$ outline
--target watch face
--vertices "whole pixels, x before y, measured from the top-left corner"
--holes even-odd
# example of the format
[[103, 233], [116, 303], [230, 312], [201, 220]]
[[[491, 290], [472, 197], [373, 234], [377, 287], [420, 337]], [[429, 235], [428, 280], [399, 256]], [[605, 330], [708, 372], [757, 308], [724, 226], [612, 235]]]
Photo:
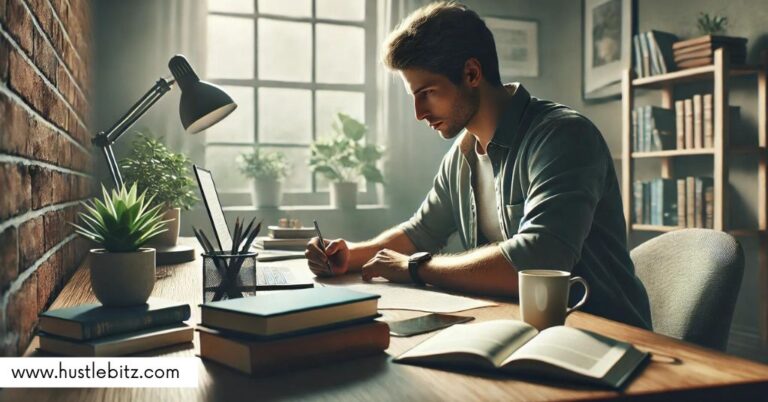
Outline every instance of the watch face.
[[431, 258], [431, 254], [428, 252], [419, 252], [413, 254], [409, 257], [409, 261], [422, 261]]

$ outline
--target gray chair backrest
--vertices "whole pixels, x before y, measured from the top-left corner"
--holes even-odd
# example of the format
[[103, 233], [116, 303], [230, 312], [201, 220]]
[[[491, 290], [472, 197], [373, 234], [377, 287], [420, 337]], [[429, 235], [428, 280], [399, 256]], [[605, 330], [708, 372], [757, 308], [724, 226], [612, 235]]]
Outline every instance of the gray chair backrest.
[[642, 244], [631, 251], [636, 273], [646, 288], [650, 302], [652, 323], [655, 332], [716, 349], [725, 350], [732, 318], [744, 271], [744, 257], [742, 247], [733, 236], [723, 232], [705, 229], [683, 229], [661, 235]]

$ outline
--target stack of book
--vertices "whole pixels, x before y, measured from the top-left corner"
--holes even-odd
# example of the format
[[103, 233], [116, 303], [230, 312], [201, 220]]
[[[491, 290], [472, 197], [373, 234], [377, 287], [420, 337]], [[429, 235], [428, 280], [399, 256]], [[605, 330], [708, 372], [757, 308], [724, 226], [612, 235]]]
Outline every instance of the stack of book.
[[675, 111], [659, 107], [651, 106], [644, 106], [633, 109], [632, 114], [633, 149], [637, 152], [644, 152], [674, 149], [675, 145]]
[[300, 251], [305, 250], [307, 244], [315, 234], [314, 228], [309, 227], [295, 228], [287, 228], [276, 226], [268, 226], [269, 236], [257, 237], [254, 244], [257, 249], [264, 250], [277, 250]]
[[[714, 127], [713, 94], [696, 94], [692, 98], [675, 101], [675, 143], [677, 149], [714, 148]], [[731, 138], [737, 134], [735, 128], [738, 127], [740, 116], [740, 108], [737, 106], [730, 106], [730, 120], [729, 125]]]
[[382, 352], [389, 347], [389, 328], [387, 323], [376, 321], [379, 295], [358, 292], [338, 287], [321, 287], [258, 295], [252, 297], [213, 302], [201, 305], [201, 324], [197, 326], [200, 336], [200, 354], [202, 358], [211, 360], [251, 375], [262, 375], [278, 373], [299, 368], [317, 366]]
[[656, 179], [648, 181], [635, 181], [633, 189], [634, 215], [633, 219], [634, 223], [662, 226], [674, 226], [694, 228], [713, 228], [714, 204], [713, 179], [709, 177], [687, 177], [679, 179]]
[[674, 34], [653, 30], [633, 35], [634, 62], [635, 70], [637, 77], [646, 77], [671, 72], [676, 70], [676, 66], [673, 57], [673, 43], [677, 42], [677, 38]]
[[105, 307], [99, 304], [92, 304], [47, 311], [39, 314], [40, 342], [40, 350], [61, 355], [89, 357], [121, 356], [192, 341], [193, 337], [193, 328], [182, 322], [190, 318], [190, 305], [156, 298], [150, 298], [145, 305], [126, 307]]
[[744, 64], [746, 59], [746, 48], [747, 38], [708, 35], [691, 39], [676, 42], [672, 45], [674, 56], [674, 61], [680, 69], [696, 67], [713, 64], [714, 51], [719, 48], [726, 48], [728, 53], [731, 64]]

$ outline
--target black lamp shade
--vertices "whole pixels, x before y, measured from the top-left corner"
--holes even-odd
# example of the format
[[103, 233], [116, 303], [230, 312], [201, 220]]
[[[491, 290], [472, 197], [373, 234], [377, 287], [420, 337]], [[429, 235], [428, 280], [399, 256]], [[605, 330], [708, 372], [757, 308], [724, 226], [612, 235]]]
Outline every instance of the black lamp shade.
[[180, 111], [180, 116], [183, 127], [190, 133], [197, 133], [215, 124], [227, 116], [236, 109], [237, 105], [228, 94], [216, 85], [200, 80], [185, 58], [180, 55], [176, 55], [169, 61], [169, 67], [181, 90]]

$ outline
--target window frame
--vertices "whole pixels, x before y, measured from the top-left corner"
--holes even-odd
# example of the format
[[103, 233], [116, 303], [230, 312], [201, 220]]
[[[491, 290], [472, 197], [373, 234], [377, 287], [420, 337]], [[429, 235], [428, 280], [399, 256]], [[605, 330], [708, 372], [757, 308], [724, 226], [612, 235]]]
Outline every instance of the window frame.
[[[365, 125], [369, 128], [365, 142], [376, 143], [377, 113], [377, 56], [377, 0], [365, 0], [365, 16], [363, 21], [340, 20], [316, 17], [316, 0], [311, 0], [311, 17], [297, 17], [264, 13], [259, 13], [258, 0], [253, 0], [254, 8], [253, 14], [207, 10], [206, 16], [218, 16], [251, 19], [254, 24], [254, 64], [253, 79], [242, 79], [207, 77], [207, 80], [217, 85], [249, 87], [254, 89], [254, 142], [238, 142], [206, 141], [204, 147], [212, 146], [223, 147], [238, 147], [246, 152], [248, 148], [259, 146], [278, 148], [296, 148], [309, 149], [309, 144], [275, 143], [259, 142], [259, 88], [300, 89], [311, 91], [311, 115], [312, 141], [316, 139], [321, 128], [317, 127], [317, 118], [316, 114], [318, 90], [346, 91], [364, 94]], [[309, 23], [311, 27], [312, 38], [311, 51], [312, 62], [310, 82], [299, 82], [259, 79], [258, 70], [259, 59], [258, 36], [259, 19], [267, 19], [279, 21]], [[317, 83], [317, 24], [358, 27], [364, 29], [364, 78], [362, 84]], [[329, 201], [329, 190], [318, 190], [318, 175], [310, 172], [310, 192], [288, 192], [284, 190], [281, 206], [320, 205], [327, 205]], [[377, 204], [379, 200], [375, 183], [366, 182], [364, 190], [358, 192], [358, 204]], [[293, 174], [304, 169], [309, 173], [309, 168], [304, 160], [304, 165], [294, 166]]]

